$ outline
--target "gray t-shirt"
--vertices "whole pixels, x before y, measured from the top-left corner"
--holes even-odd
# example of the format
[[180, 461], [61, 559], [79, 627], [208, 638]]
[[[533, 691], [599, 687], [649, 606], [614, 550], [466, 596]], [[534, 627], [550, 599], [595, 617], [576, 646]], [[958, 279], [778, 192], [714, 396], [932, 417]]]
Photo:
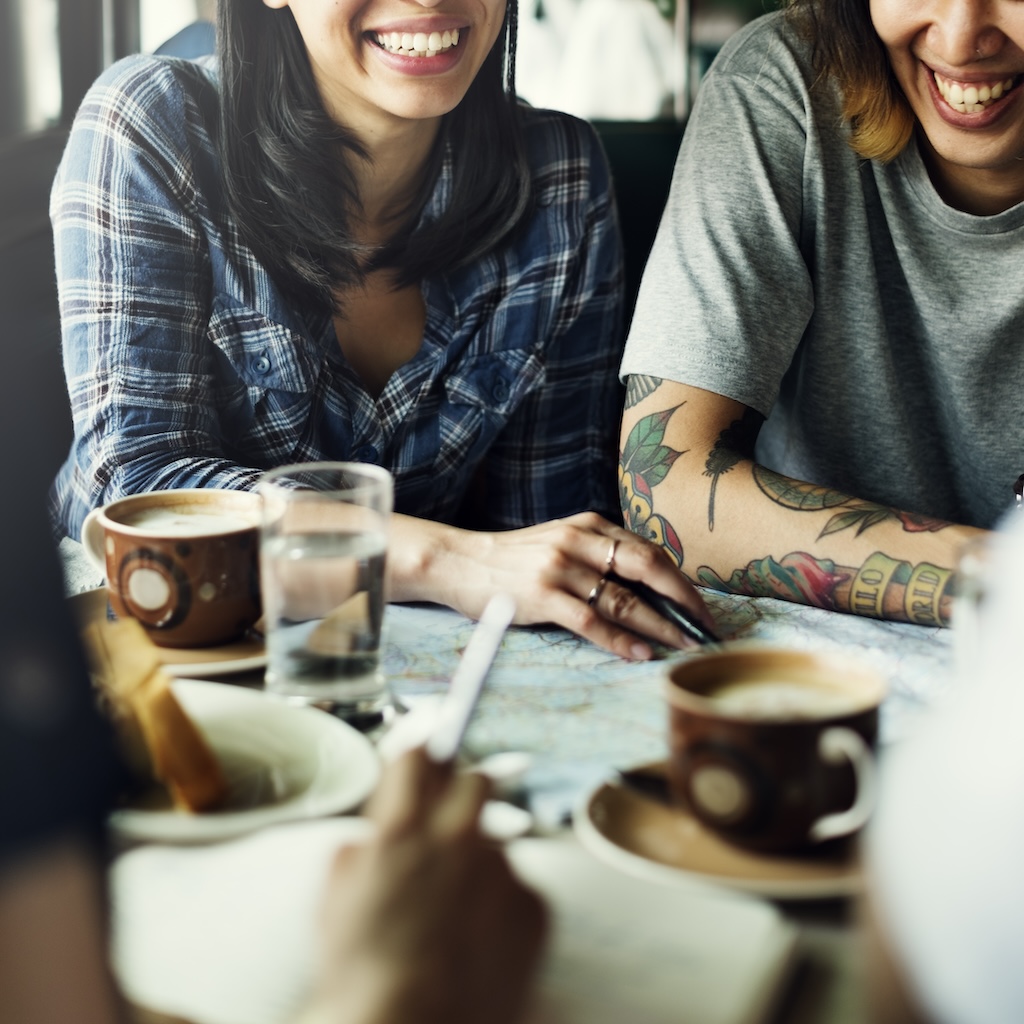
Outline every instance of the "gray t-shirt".
[[678, 160], [669, 203], [646, 269], [622, 365], [622, 374], [651, 374], [726, 395], [769, 416], [758, 440], [757, 459], [775, 470], [907, 510], [990, 527], [1013, 500], [1012, 485], [1024, 466], [1024, 204], [985, 218], [951, 209], [936, 193], [914, 142], [891, 164], [864, 161], [851, 150], [834, 89], [814, 89], [807, 46], [781, 14], [770, 14], [739, 32], [728, 42], [700, 87]]

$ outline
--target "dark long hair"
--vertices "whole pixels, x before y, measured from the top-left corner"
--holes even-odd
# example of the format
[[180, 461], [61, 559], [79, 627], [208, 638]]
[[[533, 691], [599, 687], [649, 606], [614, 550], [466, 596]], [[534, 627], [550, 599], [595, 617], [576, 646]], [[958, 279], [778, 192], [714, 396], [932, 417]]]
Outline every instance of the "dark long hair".
[[844, 116], [851, 124], [851, 145], [864, 158], [885, 161], [895, 158], [909, 141], [915, 125], [915, 117], [894, 74], [888, 54], [871, 21], [868, 0], [788, 0], [788, 15], [797, 21], [812, 42], [814, 67], [820, 78], [836, 81], [842, 93]]
[[[461, 104], [444, 116], [419, 189], [405, 212], [404, 226], [384, 249], [373, 251], [357, 243], [349, 229], [351, 213], [359, 204], [352, 162], [367, 157], [354, 136], [334, 122], [323, 107], [301, 35], [289, 8], [272, 9], [257, 0], [218, 0], [218, 53], [220, 69], [220, 143], [227, 200], [242, 237], [289, 299], [305, 309], [338, 310], [336, 291], [360, 282], [368, 271], [382, 267], [394, 268], [398, 287], [464, 266], [490, 251], [516, 228], [528, 210], [532, 199], [531, 178], [515, 92], [516, 0], [508, 0], [503, 28]], [[433, 190], [448, 146], [453, 154], [453, 198], [438, 220], [415, 227], [419, 213]]]

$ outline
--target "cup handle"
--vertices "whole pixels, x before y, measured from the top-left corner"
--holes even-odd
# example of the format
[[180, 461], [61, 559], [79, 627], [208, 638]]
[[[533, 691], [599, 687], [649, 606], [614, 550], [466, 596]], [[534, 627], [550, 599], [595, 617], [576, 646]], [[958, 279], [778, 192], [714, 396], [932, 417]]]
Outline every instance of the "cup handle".
[[106, 575], [106, 565], [104, 553], [104, 532], [103, 527], [99, 520], [102, 510], [101, 508], [95, 508], [87, 514], [82, 526], [80, 534], [81, 542], [88, 559], [101, 574]]
[[818, 752], [823, 761], [829, 764], [839, 764], [848, 759], [854, 770], [856, 782], [856, 795], [853, 805], [844, 811], [823, 816], [812, 825], [809, 834], [810, 840], [815, 843], [850, 834], [861, 828], [867, 821], [875, 805], [877, 789], [875, 760], [868, 745], [859, 733], [849, 728], [838, 726], [825, 729], [819, 737]]

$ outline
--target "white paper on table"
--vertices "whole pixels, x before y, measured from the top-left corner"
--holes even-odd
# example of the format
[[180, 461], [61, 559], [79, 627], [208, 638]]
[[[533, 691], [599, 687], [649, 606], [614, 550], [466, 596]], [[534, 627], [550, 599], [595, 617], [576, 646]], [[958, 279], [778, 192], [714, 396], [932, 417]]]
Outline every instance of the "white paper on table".
[[550, 899], [556, 918], [551, 953], [541, 978], [538, 1005], [528, 1024], [761, 1024], [769, 1019], [796, 959], [796, 930], [772, 904], [751, 897], [735, 895], [697, 883], [690, 887], [665, 885], [627, 875], [601, 862], [571, 839], [522, 839], [508, 846], [510, 857], [520, 876]]
[[[120, 857], [112, 868], [113, 929], [112, 960], [124, 992], [133, 1003], [202, 1024], [283, 1024], [301, 1003], [313, 976], [318, 902], [336, 847], [364, 837], [369, 824], [355, 817], [283, 825], [233, 842], [207, 847], [141, 847]], [[519, 839], [507, 848], [519, 875], [547, 898], [553, 909], [553, 937], [529, 1024], [758, 1024], [767, 1019], [794, 961], [795, 931], [771, 904], [702, 886], [666, 886], [628, 876], [601, 863], [569, 837], [562, 839]]]

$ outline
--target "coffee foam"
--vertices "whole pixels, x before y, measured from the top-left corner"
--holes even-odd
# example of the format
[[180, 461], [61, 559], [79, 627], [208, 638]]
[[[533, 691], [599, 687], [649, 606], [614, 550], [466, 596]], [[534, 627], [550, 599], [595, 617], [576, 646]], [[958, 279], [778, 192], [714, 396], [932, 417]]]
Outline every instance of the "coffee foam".
[[855, 694], [820, 682], [800, 681], [790, 678], [758, 678], [725, 682], [715, 687], [706, 694], [717, 712], [733, 717], [755, 720], [772, 721], [814, 720], [842, 716], [864, 708], [864, 701]]
[[150, 533], [178, 537], [194, 537], [228, 533], [252, 528], [257, 525], [254, 519], [250, 519], [239, 513], [227, 511], [213, 511], [183, 507], [156, 507], [125, 515], [120, 520], [124, 525]]

